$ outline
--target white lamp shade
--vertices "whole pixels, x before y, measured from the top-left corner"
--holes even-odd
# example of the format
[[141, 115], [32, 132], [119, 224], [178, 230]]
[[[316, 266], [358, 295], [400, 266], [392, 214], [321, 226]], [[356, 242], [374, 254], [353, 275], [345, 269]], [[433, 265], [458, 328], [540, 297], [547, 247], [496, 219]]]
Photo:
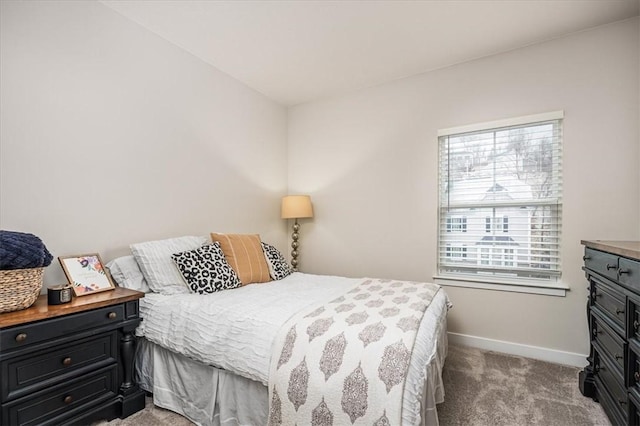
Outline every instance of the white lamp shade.
[[309, 218], [313, 217], [313, 211], [310, 196], [306, 195], [290, 195], [282, 198], [281, 217], [282, 219], [301, 218]]

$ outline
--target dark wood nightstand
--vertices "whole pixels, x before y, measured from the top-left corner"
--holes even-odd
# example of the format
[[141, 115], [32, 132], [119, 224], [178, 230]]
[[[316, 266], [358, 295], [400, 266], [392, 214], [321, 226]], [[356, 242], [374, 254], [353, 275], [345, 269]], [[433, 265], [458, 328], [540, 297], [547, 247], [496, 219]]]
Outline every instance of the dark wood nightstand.
[[144, 393], [133, 380], [132, 372], [135, 344], [134, 331], [140, 322], [138, 304], [144, 293], [122, 288], [75, 298], [68, 304], [48, 306], [46, 295], [42, 295], [32, 307], [24, 310], [0, 314], [0, 377], [1, 425], [68, 424], [87, 424], [94, 420], [124, 418], [144, 408]]

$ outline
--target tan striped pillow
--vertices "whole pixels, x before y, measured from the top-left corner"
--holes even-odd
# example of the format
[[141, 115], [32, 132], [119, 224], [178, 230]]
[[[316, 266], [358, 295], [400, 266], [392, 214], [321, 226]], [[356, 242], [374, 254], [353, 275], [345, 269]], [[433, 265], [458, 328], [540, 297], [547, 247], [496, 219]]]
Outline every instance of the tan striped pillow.
[[223, 234], [211, 233], [212, 241], [219, 243], [227, 261], [236, 272], [242, 284], [260, 283], [271, 281], [268, 265], [262, 249], [260, 237], [256, 234]]

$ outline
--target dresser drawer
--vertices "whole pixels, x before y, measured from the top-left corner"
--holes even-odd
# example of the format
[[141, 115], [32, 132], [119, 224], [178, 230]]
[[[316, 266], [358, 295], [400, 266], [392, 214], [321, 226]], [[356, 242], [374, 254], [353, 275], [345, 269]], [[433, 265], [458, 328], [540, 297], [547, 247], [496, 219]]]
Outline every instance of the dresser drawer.
[[32, 323], [0, 330], [0, 346], [3, 352], [11, 349], [24, 347], [31, 344], [68, 335], [89, 330], [89, 329], [112, 324], [117, 327], [124, 318], [124, 305], [120, 304], [54, 319]]
[[3, 405], [3, 424], [14, 425], [60, 424], [69, 413], [84, 406], [89, 407], [116, 396], [117, 388], [117, 364], [101, 369], [80, 379], [73, 380], [27, 397]]
[[592, 278], [592, 290], [591, 294], [592, 306], [599, 310], [614, 322], [619, 328], [619, 332], [623, 333], [625, 328], [625, 315], [626, 307], [625, 298], [622, 294], [611, 287], [601, 282], [596, 278]]
[[627, 420], [628, 418], [628, 410], [627, 406], [629, 403], [628, 399], [626, 400], [620, 400], [613, 396], [599, 376], [595, 376], [595, 381], [597, 392], [597, 399], [600, 403], [603, 409], [607, 415], [613, 426], [620, 426], [629, 424]]
[[629, 401], [630, 407], [629, 414], [629, 425], [636, 426], [640, 425], [640, 393], [636, 389], [632, 389], [629, 393]]
[[28, 353], [2, 362], [2, 375], [7, 378], [2, 385], [2, 401], [19, 397], [69, 377], [79, 370], [93, 369], [117, 362], [117, 330], [98, 335], [69, 344], [55, 346], [45, 352]]
[[[626, 414], [628, 403], [628, 394], [622, 383], [616, 368], [612, 367], [608, 361], [607, 363], [607, 358], [602, 356], [598, 352], [596, 368], [596, 381], [598, 388], [598, 395], [605, 394], [609, 401], [601, 401], [607, 411], [614, 411], [616, 416], [626, 419]], [[600, 390], [604, 387], [606, 392]]]
[[585, 248], [585, 267], [610, 279], [615, 281], [617, 278], [618, 261], [619, 257], [615, 255], [590, 249], [591, 248]]
[[593, 315], [593, 325], [592, 330], [593, 344], [597, 347], [601, 357], [607, 357], [612, 365], [618, 369], [617, 377], [622, 385], [624, 385], [623, 374], [625, 366], [625, 358], [627, 343], [610, 327], [603, 322], [598, 316]]
[[633, 351], [630, 351], [630, 358], [631, 358], [630, 362], [629, 381], [628, 380], [629, 385], [628, 387], [635, 390], [640, 396], [640, 356]]
[[620, 258], [619, 263], [619, 282], [624, 285], [637, 291], [640, 291], [640, 262], [629, 259], [624, 258]]
[[635, 341], [636, 344], [640, 345], [640, 297], [633, 295], [628, 296], [629, 303], [628, 304], [631, 315], [630, 316], [630, 323], [628, 324], [626, 337], [627, 337], [629, 341]]

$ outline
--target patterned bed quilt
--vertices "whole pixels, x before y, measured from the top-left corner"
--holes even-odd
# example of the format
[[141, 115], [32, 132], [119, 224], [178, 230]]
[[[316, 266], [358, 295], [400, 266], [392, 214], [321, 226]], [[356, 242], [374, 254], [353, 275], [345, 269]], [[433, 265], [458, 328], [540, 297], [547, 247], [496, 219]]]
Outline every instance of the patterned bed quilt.
[[411, 282], [367, 279], [343, 295], [308, 311], [299, 313], [289, 320], [282, 329], [274, 348], [269, 381], [270, 401], [269, 425], [294, 424], [328, 425], [335, 424], [353, 424], [384, 425], [401, 423], [402, 395], [417, 331], [425, 311], [440, 288], [435, 284]]
[[[333, 415], [333, 424], [385, 424], [385, 419], [394, 424], [419, 424], [424, 385], [432, 379], [432, 389], [441, 386], [441, 377], [429, 378], [426, 367], [442, 350], [446, 351], [446, 314], [450, 305], [446, 293], [434, 284], [314, 275], [296, 272], [282, 280], [204, 295], [193, 294], [163, 295], [149, 292], [139, 303], [143, 321], [135, 333], [174, 352], [264, 384], [269, 387], [271, 424], [312, 424], [313, 415], [324, 424]], [[366, 404], [361, 400], [362, 390], [366, 391]]]

